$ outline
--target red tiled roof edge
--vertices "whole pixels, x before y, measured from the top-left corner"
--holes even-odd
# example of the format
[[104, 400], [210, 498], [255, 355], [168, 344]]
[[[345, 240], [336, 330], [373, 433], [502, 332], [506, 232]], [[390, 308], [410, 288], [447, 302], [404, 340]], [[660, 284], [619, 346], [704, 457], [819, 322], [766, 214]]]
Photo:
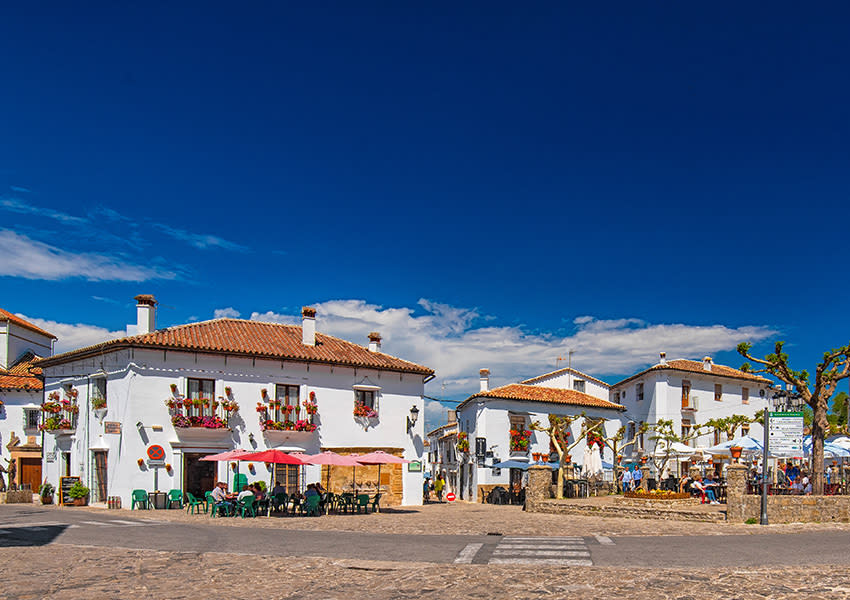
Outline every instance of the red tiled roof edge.
[[14, 323], [21, 327], [25, 328], [37, 333], [44, 335], [53, 339], [57, 339], [56, 336], [40, 328], [20, 317], [1, 308], [0, 309], [0, 321], [9, 321]]
[[35, 362], [39, 357], [30, 352], [26, 354], [7, 370], [0, 369], [0, 389], [7, 390], [30, 390], [37, 391], [43, 389], [43, 383], [40, 377], [41, 369], [33, 366]]
[[[669, 359], [666, 364], [656, 364], [615, 384], [611, 387], [616, 387], [635, 379], [652, 371], [671, 370], [687, 373], [701, 374], [705, 375], [750, 381], [759, 383], [772, 384], [771, 380], [763, 377], [724, 365], [712, 363], [712, 371], [707, 371], [702, 368], [702, 361], [695, 361], [688, 359]], [[728, 372], [723, 372], [723, 370], [728, 370]], [[718, 368], [722, 370], [714, 370]]]
[[597, 378], [573, 368], [565, 367], [560, 369], [524, 380], [519, 383], [524, 384], [530, 384], [571, 370], [573, 372], [585, 378], [596, 382], [610, 389], [611, 385]]
[[[425, 375], [434, 375], [433, 369], [387, 354], [369, 351], [365, 347], [343, 339], [321, 333], [316, 334], [317, 346], [308, 347], [301, 344], [301, 326], [249, 320], [222, 318], [202, 322], [179, 325], [149, 333], [110, 340], [43, 359], [38, 362], [39, 366], [50, 366], [89, 356], [104, 351], [131, 347], [163, 349], [214, 354], [241, 355], [294, 362], [328, 364]], [[326, 344], [336, 344], [361, 354], [362, 360], [352, 360], [345, 357], [336, 358], [325, 356], [314, 357], [276, 352], [252, 351], [248, 349], [213, 347], [209, 342], [222, 332], [200, 331], [198, 337], [203, 337], [203, 343], [179, 343], [162, 339], [185, 331], [198, 330], [204, 327], [209, 328], [217, 324], [230, 324], [251, 327], [264, 327], [281, 328], [274, 333], [287, 332], [293, 340], [288, 340], [304, 353], [316, 351], [310, 349]], [[241, 332], [230, 332], [235, 339]], [[297, 330], [297, 335], [288, 330]]]
[[489, 398], [579, 406], [584, 406], [590, 408], [597, 408], [621, 411], [625, 411], [627, 407], [574, 390], [519, 384], [509, 384], [484, 392], [479, 392], [466, 399], [458, 406], [458, 410], [475, 398]]

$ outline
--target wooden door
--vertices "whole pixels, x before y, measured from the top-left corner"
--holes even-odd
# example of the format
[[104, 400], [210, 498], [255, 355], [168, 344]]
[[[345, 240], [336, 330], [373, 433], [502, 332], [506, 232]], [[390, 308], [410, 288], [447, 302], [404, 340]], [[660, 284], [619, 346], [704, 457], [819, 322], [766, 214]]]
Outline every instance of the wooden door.
[[32, 492], [38, 492], [41, 484], [41, 458], [29, 458], [23, 457], [18, 460], [19, 466], [19, 473], [17, 477], [19, 488], [23, 488], [28, 483]]
[[95, 451], [93, 453], [95, 470], [96, 492], [97, 501], [106, 503], [107, 499], [107, 451]]

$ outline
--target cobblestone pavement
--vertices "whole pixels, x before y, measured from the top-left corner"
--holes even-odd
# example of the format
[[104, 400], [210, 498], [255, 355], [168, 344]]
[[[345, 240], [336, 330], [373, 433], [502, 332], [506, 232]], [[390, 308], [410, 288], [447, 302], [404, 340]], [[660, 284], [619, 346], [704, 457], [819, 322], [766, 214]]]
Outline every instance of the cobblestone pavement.
[[[188, 515], [185, 511], [173, 510], [145, 511], [111, 510], [107, 513], [113, 518], [150, 516], [160, 520], [209, 523], [225, 527], [266, 527], [305, 530], [344, 531], [408, 534], [441, 534], [478, 535], [492, 533], [507, 535], [581, 536], [604, 535], [618, 536], [629, 535], [705, 535], [789, 533], [808, 531], [850, 531], [850, 523], [824, 523], [757, 525], [621, 518], [527, 513], [517, 506], [497, 506], [457, 502], [385, 510], [379, 514], [324, 515], [320, 517], [307, 517], [295, 516], [248, 519], [232, 518], [212, 518], [203, 514]], [[103, 515], [107, 510], [96, 508], [69, 508], [47, 507], [59, 511], [92, 511]], [[590, 498], [587, 503], [609, 502], [614, 499]], [[695, 505], [700, 510], [716, 510], [723, 507]]]
[[301, 558], [285, 560], [253, 556], [102, 549], [73, 546], [52, 545], [44, 547], [0, 548], [0, 598], [6, 600], [61, 599], [188, 599], [242, 597], [269, 599], [290, 598], [390, 600], [423, 597], [488, 599], [590, 598], [675, 599], [719, 598], [728, 599], [783, 598], [830, 599], [850, 597], [850, 580], [844, 566], [798, 569], [634, 569], [587, 567], [524, 567], [500, 565], [443, 565]]

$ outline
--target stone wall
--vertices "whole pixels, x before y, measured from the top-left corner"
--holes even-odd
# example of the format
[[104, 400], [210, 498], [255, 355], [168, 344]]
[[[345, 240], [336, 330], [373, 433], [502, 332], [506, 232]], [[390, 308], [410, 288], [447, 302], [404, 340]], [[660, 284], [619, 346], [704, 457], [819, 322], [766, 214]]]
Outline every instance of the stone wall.
[[0, 493], [0, 503], [10, 504], [25, 503], [33, 503], [34, 496], [32, 491], [26, 490], [21, 491], [9, 491]]
[[[850, 496], [767, 496], [767, 514], [769, 523], [814, 522], [850, 522]], [[750, 519], [759, 519], [761, 512], [761, 496], [746, 494], [746, 467], [739, 465], [730, 465], [727, 471], [727, 519], [732, 522], [743, 522]]]

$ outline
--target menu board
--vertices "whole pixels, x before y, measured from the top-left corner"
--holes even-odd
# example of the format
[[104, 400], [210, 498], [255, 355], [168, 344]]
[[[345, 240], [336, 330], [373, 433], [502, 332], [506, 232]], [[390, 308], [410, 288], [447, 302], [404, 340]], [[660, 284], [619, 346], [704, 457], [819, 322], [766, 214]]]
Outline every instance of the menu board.
[[60, 477], [59, 496], [59, 505], [68, 505], [73, 503], [73, 499], [70, 497], [69, 492], [76, 482], [80, 482], [80, 476], [66, 476]]

